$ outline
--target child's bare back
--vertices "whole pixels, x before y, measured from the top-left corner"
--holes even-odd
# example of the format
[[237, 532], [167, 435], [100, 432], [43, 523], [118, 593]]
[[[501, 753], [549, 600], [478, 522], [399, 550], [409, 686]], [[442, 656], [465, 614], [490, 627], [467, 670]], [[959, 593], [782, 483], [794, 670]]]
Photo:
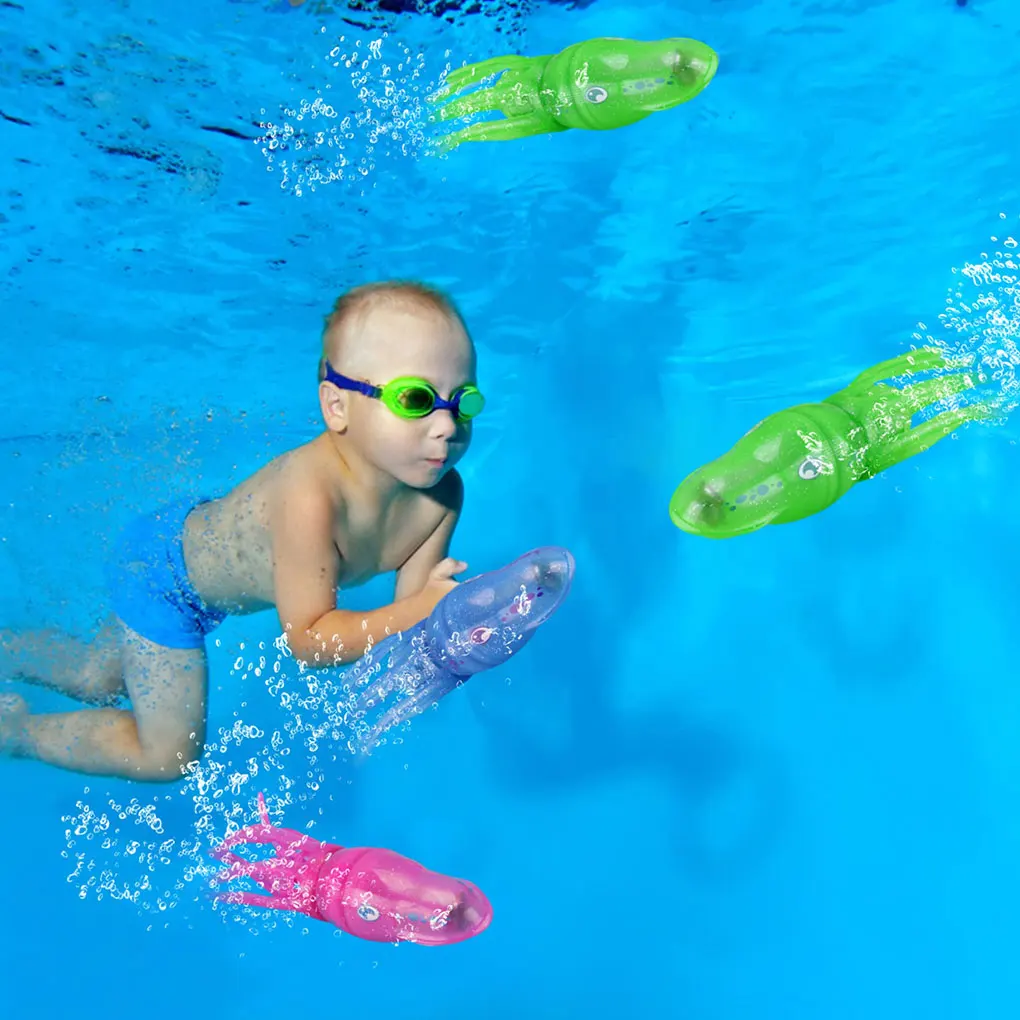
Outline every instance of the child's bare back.
[[[407, 580], [416, 565], [412, 558], [445, 520], [458, 512], [462, 496], [459, 475], [451, 470], [430, 491], [409, 489], [399, 493], [385, 510], [362, 494], [348, 475], [328, 433], [274, 460], [219, 499], [199, 504], [189, 512], [183, 527], [183, 553], [189, 579], [206, 604], [229, 615], [242, 615], [276, 607], [293, 653], [306, 661], [322, 654], [320, 647], [310, 648], [305, 633], [337, 607], [337, 591], [358, 586], [383, 573], [398, 571], [398, 598], [421, 590], [434, 563], [429, 561], [425, 576]], [[333, 650], [341, 662], [351, 661], [365, 651], [355, 636]]]
[[[88, 644], [56, 631], [0, 633], [0, 675], [48, 686], [97, 707], [66, 713], [32, 714], [19, 696], [0, 698], [0, 750], [79, 771], [153, 780], [174, 780], [200, 756], [205, 737], [207, 672], [204, 638], [227, 617], [275, 608], [292, 652], [300, 661], [329, 666], [355, 661], [370, 643], [421, 620], [456, 583], [452, 576], [467, 566], [447, 555], [464, 496], [454, 465], [469, 447], [472, 418], [484, 405], [475, 385], [475, 352], [458, 313], [439, 293], [417, 285], [385, 284], [356, 289], [338, 301], [324, 331], [319, 394], [326, 431], [314, 440], [275, 459], [223, 496], [182, 499], [134, 520], [124, 531], [108, 576], [113, 617]], [[337, 608], [338, 592], [390, 571], [397, 572], [394, 603], [366, 613]], [[111, 707], [126, 695], [131, 709]]]

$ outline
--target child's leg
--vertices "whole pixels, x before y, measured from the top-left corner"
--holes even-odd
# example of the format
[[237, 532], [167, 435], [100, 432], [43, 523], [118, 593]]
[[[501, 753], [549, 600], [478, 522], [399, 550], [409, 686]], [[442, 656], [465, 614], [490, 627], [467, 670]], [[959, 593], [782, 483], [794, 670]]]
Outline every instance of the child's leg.
[[120, 625], [115, 618], [105, 623], [91, 643], [84, 642], [55, 629], [22, 632], [0, 629], [0, 677], [46, 686], [83, 702], [111, 703], [126, 693], [123, 678]]
[[6, 723], [0, 706], [0, 745], [6, 736], [9, 754], [35, 759], [78, 772], [150, 781], [171, 781], [181, 778], [183, 768], [200, 757], [205, 737], [207, 684], [207, 664], [204, 648], [171, 649], [153, 643], [121, 624], [123, 639], [121, 647], [124, 680], [132, 706], [131, 711], [103, 708], [52, 714], [23, 714], [9, 710]]

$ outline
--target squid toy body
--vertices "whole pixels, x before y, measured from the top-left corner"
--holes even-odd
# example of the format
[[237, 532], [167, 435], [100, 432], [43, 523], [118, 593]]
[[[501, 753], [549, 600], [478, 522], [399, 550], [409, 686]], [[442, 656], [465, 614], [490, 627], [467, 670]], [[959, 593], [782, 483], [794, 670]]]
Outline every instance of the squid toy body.
[[797, 405], [769, 416], [750, 430], [728, 453], [689, 475], [676, 489], [668, 508], [673, 523], [684, 532], [711, 538], [728, 538], [753, 532], [767, 525], [793, 522], [828, 508], [858, 483], [926, 450], [967, 421], [991, 417], [994, 411], [981, 401], [943, 411], [912, 428], [912, 417], [924, 409], [973, 387], [978, 378], [967, 372], [954, 372], [901, 387], [891, 386], [882, 380], [951, 366], [941, 351], [925, 347], [881, 363], [862, 373], [847, 387], [819, 403]]
[[[474, 123], [440, 137], [439, 151], [451, 151], [463, 142], [508, 140], [572, 129], [609, 130], [635, 123], [652, 114], [672, 108], [692, 99], [710, 83], [718, 68], [718, 56], [708, 45], [692, 39], [675, 38], [646, 42], [617, 38], [597, 38], [572, 45], [558, 54], [533, 57], [512, 55], [494, 58], [456, 69], [448, 75], [443, 89], [429, 99], [437, 104], [437, 119], [441, 122], [460, 120], [482, 113], [499, 112], [503, 118]], [[453, 95], [494, 75], [501, 75], [494, 83], [458, 97]]]

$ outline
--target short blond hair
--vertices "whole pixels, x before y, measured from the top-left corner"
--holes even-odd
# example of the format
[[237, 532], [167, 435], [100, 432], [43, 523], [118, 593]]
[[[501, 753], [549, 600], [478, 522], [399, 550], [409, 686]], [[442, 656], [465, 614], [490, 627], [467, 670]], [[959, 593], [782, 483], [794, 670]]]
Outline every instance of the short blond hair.
[[407, 280], [388, 280], [359, 285], [341, 294], [336, 300], [330, 313], [326, 316], [322, 337], [322, 348], [317, 376], [320, 382], [325, 379], [327, 359], [335, 369], [342, 360], [343, 341], [355, 324], [374, 308], [382, 304], [388, 304], [435, 313], [459, 324], [467, 332], [463, 317], [451, 298], [439, 289], [419, 281]]

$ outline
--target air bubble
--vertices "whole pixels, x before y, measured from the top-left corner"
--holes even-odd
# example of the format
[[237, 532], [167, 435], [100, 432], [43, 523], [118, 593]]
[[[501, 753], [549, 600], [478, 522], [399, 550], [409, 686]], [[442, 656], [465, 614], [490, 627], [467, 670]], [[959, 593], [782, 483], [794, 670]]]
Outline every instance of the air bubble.
[[[338, 80], [321, 84], [314, 99], [301, 98], [297, 105], [281, 104], [279, 118], [261, 121], [262, 136], [256, 141], [267, 161], [267, 169], [280, 168], [282, 188], [298, 196], [327, 184], [358, 181], [374, 171], [379, 159], [417, 158], [426, 151], [425, 126], [430, 122], [424, 96], [435, 84], [427, 81], [424, 54], [415, 53], [400, 43], [387, 43], [385, 34], [369, 43], [367, 57], [355, 50], [346, 54], [340, 45], [334, 45], [325, 56], [333, 68], [328, 73]], [[346, 90], [346, 99], [327, 102], [322, 93], [336, 85]], [[386, 46], [397, 48], [401, 59], [382, 57]], [[387, 148], [388, 144], [407, 138], [412, 143]], [[349, 110], [342, 118], [335, 107], [340, 102]]]
[[[971, 287], [955, 285], [948, 292], [945, 309], [939, 316], [942, 331], [948, 338], [927, 337], [925, 342], [943, 348], [950, 357], [967, 356], [973, 358], [973, 367], [991, 383], [993, 392], [982, 396], [990, 400], [995, 412], [1003, 417], [1017, 407], [1019, 386], [1016, 367], [1020, 364], [1020, 292], [1017, 285], [1017, 264], [1001, 250], [990, 254], [982, 253], [977, 262], [965, 264], [952, 272], [967, 279]], [[1011, 235], [1002, 242], [1004, 248], [1015, 249], [1018, 242]]]

